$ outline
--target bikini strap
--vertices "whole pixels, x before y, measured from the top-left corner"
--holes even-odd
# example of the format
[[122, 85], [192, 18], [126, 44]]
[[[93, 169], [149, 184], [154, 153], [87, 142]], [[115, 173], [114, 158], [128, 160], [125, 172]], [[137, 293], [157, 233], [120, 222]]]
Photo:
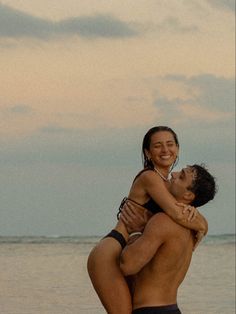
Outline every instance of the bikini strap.
[[128, 199], [127, 197], [124, 197], [123, 200], [122, 200], [118, 210], [117, 216], [117, 220], [119, 220], [122, 209], [125, 203]]
[[110, 232], [102, 239], [110, 237], [116, 240], [120, 244], [122, 249], [124, 249], [124, 247], [125, 247], [127, 243], [124, 237], [121, 233], [114, 229], [112, 230], [110, 231], [112, 232]]
[[142, 205], [135, 201], [127, 197], [124, 197], [123, 200], [122, 200], [118, 210], [117, 216], [117, 220], [119, 220], [122, 209], [124, 205], [128, 200], [140, 206], [142, 206]]

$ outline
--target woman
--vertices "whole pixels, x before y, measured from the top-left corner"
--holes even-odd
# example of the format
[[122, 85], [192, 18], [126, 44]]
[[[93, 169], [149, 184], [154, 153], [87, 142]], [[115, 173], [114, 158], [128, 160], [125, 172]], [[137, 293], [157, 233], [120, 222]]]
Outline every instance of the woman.
[[[178, 223], [188, 228], [205, 233], [207, 230], [207, 224], [204, 218], [198, 214], [198, 218], [191, 222], [184, 219], [182, 212], [174, 197], [169, 193], [168, 188], [169, 185], [168, 176], [171, 170], [174, 166], [178, 158], [179, 148], [179, 144], [177, 136], [173, 130], [165, 126], [158, 126], [150, 129], [146, 134], [143, 140], [143, 145], [142, 149], [144, 161], [144, 168], [135, 178], [127, 198], [141, 205], [153, 214], [163, 211]], [[89, 255], [88, 262], [88, 271], [94, 287], [102, 303], [109, 314], [130, 314], [132, 311], [132, 302], [128, 285], [119, 267], [119, 256], [129, 236], [124, 223], [120, 218], [114, 230], [99, 242]]]

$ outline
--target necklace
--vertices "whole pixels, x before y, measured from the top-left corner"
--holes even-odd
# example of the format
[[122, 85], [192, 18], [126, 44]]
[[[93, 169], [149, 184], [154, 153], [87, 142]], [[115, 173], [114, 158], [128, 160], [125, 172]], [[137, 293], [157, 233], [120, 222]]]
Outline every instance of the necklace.
[[167, 179], [156, 167], [154, 167], [154, 171], [158, 173], [161, 178], [165, 181], [168, 181], [168, 177]]

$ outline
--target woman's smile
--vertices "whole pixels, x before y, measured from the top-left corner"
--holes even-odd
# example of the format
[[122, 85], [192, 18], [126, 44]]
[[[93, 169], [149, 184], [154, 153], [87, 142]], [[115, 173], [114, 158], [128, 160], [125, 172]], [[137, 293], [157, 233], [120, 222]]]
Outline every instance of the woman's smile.
[[171, 157], [171, 155], [161, 155], [160, 158], [164, 160], [169, 160]]

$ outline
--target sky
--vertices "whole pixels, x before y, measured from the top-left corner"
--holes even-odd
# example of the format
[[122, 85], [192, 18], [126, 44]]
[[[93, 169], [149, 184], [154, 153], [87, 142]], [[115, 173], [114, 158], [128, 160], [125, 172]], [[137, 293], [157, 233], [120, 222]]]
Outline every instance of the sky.
[[208, 220], [210, 234], [222, 234], [235, 233], [235, 17], [235, 0], [131, 0], [124, 2], [117, 0], [106, 1], [102, 0], [0, 0], [0, 183], [1, 187], [0, 236], [86, 236], [103, 235], [112, 228], [116, 220], [116, 213], [122, 198], [128, 194], [133, 178], [142, 167], [141, 150], [142, 139], [148, 129], [156, 125], [167, 125], [177, 132], [180, 143], [180, 159], [176, 171], [188, 164], [204, 163], [217, 180], [218, 192], [214, 200], [199, 209]]

